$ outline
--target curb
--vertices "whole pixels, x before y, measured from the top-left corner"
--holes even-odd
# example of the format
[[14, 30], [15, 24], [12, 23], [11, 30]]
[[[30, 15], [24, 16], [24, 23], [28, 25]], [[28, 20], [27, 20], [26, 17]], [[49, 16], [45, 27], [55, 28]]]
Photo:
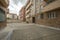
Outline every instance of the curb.
[[60, 28], [53, 27], [44, 25], [35, 24], [38, 26], [48, 28], [58, 30], [60, 30]]

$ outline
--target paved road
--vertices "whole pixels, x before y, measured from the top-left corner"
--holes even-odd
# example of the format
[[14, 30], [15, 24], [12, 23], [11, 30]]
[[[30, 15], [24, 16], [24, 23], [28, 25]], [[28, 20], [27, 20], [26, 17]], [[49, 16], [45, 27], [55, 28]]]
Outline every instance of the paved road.
[[[35, 24], [31, 24], [21, 23], [10, 23], [12, 24], [9, 23], [5, 29], [1, 31], [6, 32], [8, 32], [13, 31], [11, 36], [6, 35], [11, 38], [10, 39], [10, 40], [60, 40], [60, 30], [53, 29], [45, 27], [39, 26]], [[9, 40], [9, 39], [8, 39], [8, 40]]]

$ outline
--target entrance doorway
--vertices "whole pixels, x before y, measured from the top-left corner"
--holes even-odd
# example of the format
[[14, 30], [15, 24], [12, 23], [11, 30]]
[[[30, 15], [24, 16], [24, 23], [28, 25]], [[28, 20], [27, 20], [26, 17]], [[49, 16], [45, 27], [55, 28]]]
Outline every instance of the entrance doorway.
[[32, 17], [32, 23], [35, 23], [35, 17]]

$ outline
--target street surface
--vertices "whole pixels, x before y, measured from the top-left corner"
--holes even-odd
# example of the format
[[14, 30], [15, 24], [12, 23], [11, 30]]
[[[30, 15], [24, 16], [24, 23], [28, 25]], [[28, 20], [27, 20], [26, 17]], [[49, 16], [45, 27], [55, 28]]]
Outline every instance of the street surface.
[[8, 23], [6, 28], [2, 30], [1, 29], [0, 36], [0, 40], [60, 40], [60, 30], [54, 29], [55, 28], [43, 27], [41, 26], [36, 24], [32, 24], [20, 23]]

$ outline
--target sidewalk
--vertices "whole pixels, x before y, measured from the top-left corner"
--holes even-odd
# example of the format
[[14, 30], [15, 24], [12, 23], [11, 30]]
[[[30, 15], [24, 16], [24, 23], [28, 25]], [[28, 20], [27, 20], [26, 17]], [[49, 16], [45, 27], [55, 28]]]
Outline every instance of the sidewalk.
[[58, 30], [60, 30], [60, 28], [58, 28], [50, 26], [43, 25], [35, 24], [38, 26], [48, 28]]
[[32, 25], [36, 25], [42, 27], [53, 29], [58, 30], [60, 30], [60, 28], [56, 27], [49, 26], [37, 24], [33, 23], [29, 23], [23, 22], [23, 23]]
[[60, 28], [56, 27], [49, 26], [43, 25], [33, 23], [29, 23], [23, 22], [21, 23], [32, 25], [36, 25], [41, 27], [50, 28], [51, 29], [60, 30]]

